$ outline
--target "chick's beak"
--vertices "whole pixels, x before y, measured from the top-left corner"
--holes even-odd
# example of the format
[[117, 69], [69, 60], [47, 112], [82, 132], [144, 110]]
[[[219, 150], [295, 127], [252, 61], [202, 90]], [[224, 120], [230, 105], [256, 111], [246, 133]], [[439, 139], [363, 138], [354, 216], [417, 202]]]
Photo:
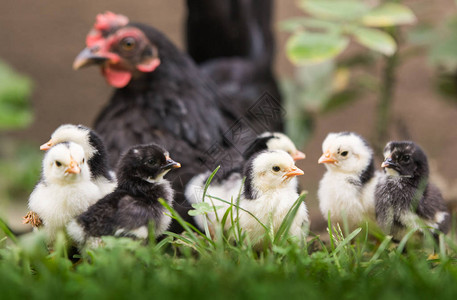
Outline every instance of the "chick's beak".
[[97, 64], [101, 64], [110, 59], [109, 58], [109, 57], [102, 55], [99, 54], [97, 50], [98, 47], [93, 47], [91, 48], [87, 47], [81, 51], [75, 59], [73, 63], [73, 69], [76, 70], [80, 69], [84, 67]]
[[331, 164], [339, 162], [333, 157], [333, 156], [328, 149], [319, 159], [318, 162], [319, 164], [324, 163], [329, 163]]
[[72, 159], [68, 167], [65, 171], [65, 173], [74, 174], [78, 174], [82, 171], [81, 170], [77, 162], [73, 160]]
[[54, 144], [53, 140], [51, 139], [46, 143], [45, 143], [40, 146], [40, 150], [45, 151], [49, 150]]
[[168, 156], [166, 158], [166, 162], [162, 167], [162, 169], [166, 170], [169, 169], [174, 169], [182, 167], [180, 163], [173, 160]]
[[393, 160], [389, 157], [384, 160], [384, 161], [381, 165], [382, 168], [386, 168], [398, 166], [392, 161]]
[[306, 157], [305, 153], [302, 152], [298, 150], [292, 155], [292, 157], [294, 160], [295, 161], [301, 160], [306, 158]]
[[294, 166], [288, 170], [287, 171], [283, 176], [284, 177], [287, 179], [296, 176], [302, 175], [305, 173], [302, 170], [295, 166]]

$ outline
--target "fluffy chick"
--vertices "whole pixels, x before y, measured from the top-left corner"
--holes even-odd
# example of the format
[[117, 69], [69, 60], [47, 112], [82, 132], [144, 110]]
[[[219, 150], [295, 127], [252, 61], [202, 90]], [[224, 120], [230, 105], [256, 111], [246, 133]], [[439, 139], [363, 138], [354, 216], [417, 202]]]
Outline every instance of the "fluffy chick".
[[450, 215], [442, 196], [438, 188], [428, 182], [429, 170], [427, 158], [424, 152], [418, 145], [413, 142], [407, 141], [389, 142], [384, 149], [384, 155], [385, 159], [382, 165], [384, 173], [376, 187], [376, 219], [381, 228], [388, 234], [392, 235], [395, 240], [401, 240], [408, 229], [421, 229], [424, 225], [430, 227], [432, 233], [436, 234], [438, 230], [444, 233], [448, 232], [450, 225]]
[[65, 124], [58, 127], [53, 133], [50, 140], [46, 143], [40, 146], [40, 150], [48, 150], [55, 145], [64, 142], [73, 142], [78, 144], [83, 147], [89, 167], [92, 175], [91, 179], [100, 189], [103, 195], [105, 195], [113, 191], [116, 186], [116, 182], [114, 172], [110, 171], [108, 156], [105, 146], [98, 134], [89, 128], [82, 125]]
[[[303, 171], [297, 168], [294, 163], [292, 157], [282, 150], [268, 150], [255, 154], [247, 163], [243, 174], [246, 178], [242, 191], [239, 202], [240, 209], [238, 222], [240, 227], [245, 231], [256, 248], [263, 244], [263, 238], [265, 234], [265, 229], [247, 211], [254, 215], [258, 220], [268, 227], [274, 232], [278, 230], [285, 217], [299, 196], [296, 189], [296, 185], [291, 181], [295, 176], [303, 175]], [[292, 224], [289, 233], [293, 236], [304, 237], [304, 228], [309, 222], [306, 204], [302, 203]], [[212, 201], [217, 208], [218, 217], [221, 217], [230, 206], [214, 198]], [[219, 195], [217, 194], [218, 190], [212, 190], [209, 196], [214, 196], [224, 199]], [[208, 217], [211, 222], [216, 222], [216, 216], [213, 214], [208, 214]], [[199, 216], [196, 221], [202, 226], [204, 216]], [[230, 228], [232, 224], [228, 221], [225, 225], [225, 229]], [[208, 196], [207, 202], [210, 201]], [[223, 200], [230, 201], [230, 199]]]
[[362, 137], [355, 133], [351, 132], [329, 133], [322, 145], [323, 154], [318, 161], [319, 164], [325, 164], [327, 170], [320, 182], [318, 192], [319, 204], [322, 215], [327, 221], [329, 212], [332, 223], [341, 223], [346, 219], [350, 230], [358, 226], [364, 220], [368, 218], [374, 219], [374, 190], [376, 186], [377, 176], [374, 165], [373, 152], [370, 146]]
[[163, 148], [155, 144], [133, 146], [122, 157], [118, 165], [118, 186], [113, 192], [107, 195], [70, 223], [67, 229], [68, 233], [78, 244], [83, 245], [87, 243], [92, 246], [97, 244], [101, 236], [124, 236], [143, 240], [149, 237], [148, 224], [153, 221], [155, 228], [155, 236], [159, 236], [167, 229], [171, 222], [171, 217], [165, 215], [166, 210], [157, 199], [162, 198], [170, 205], [172, 205], [174, 193], [169, 182], [162, 177], [172, 169], [182, 166], [170, 158], [168, 152]]
[[[251, 143], [243, 154], [245, 160], [244, 164], [255, 154], [265, 150], [282, 150], [286, 152], [296, 161], [306, 158], [304, 153], [298, 150], [292, 141], [285, 134], [277, 132], [265, 132], [260, 135]], [[220, 179], [213, 179], [207, 191], [207, 194], [217, 196], [222, 199], [229, 201], [233, 198], [236, 199], [240, 192], [242, 186], [243, 172], [243, 166], [239, 166], [227, 173], [228, 175]], [[202, 201], [204, 187], [211, 172], [206, 172], [196, 176], [190, 181], [186, 187], [185, 194], [187, 200], [191, 203], [197, 203]], [[198, 226], [203, 229], [203, 219], [199, 216], [195, 217]], [[290, 184], [294, 185], [298, 191], [298, 181], [293, 177]], [[210, 218], [215, 219], [215, 215], [210, 213]]]
[[43, 229], [46, 233], [51, 243], [59, 230], [63, 230], [68, 222], [74, 217], [85, 211], [87, 208], [101, 198], [101, 194], [99, 189], [90, 179], [91, 175], [85, 159], [85, 154], [83, 148], [78, 144], [71, 142], [64, 142], [53, 147], [45, 154], [42, 167], [42, 177], [30, 196], [28, 206], [34, 212], [28, 214], [36, 215], [41, 219]]
[[296, 161], [303, 159], [307, 156], [304, 153], [298, 150], [295, 145], [290, 138], [286, 135], [282, 133], [278, 132], [264, 132], [257, 137], [248, 147], [243, 154], [244, 159], [247, 160], [254, 154], [264, 150], [282, 150], [288, 153]]

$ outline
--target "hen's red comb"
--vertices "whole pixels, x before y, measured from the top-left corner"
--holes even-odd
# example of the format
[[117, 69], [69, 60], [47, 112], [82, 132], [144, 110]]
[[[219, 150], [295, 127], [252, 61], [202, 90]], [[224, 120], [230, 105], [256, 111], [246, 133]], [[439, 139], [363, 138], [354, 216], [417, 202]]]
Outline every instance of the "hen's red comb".
[[125, 16], [120, 14], [116, 14], [108, 11], [103, 14], [98, 14], [96, 17], [96, 21], [93, 28], [89, 33], [86, 38], [86, 46], [90, 47], [103, 38], [102, 31], [108, 31], [113, 28], [127, 25], [129, 23], [129, 19]]
[[128, 24], [129, 20], [126, 16], [120, 14], [116, 14], [109, 11], [108, 11], [103, 14], [98, 14], [96, 18], [96, 22], [95, 23], [94, 28], [101, 31], [108, 30], [111, 28], [116, 27], [124, 26]]

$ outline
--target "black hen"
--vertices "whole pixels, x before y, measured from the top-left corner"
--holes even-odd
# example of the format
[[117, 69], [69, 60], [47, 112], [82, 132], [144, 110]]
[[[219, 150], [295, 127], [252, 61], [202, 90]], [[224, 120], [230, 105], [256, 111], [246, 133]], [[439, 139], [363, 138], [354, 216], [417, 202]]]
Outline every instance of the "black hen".
[[188, 52], [200, 66], [201, 70], [217, 84], [219, 91], [229, 98], [232, 108], [236, 110], [239, 116], [245, 116], [249, 119], [250, 125], [258, 129], [258, 133], [265, 130], [283, 131], [282, 114], [280, 93], [272, 71], [272, 64], [274, 60], [274, 40], [271, 28], [273, 0], [187, 0], [188, 12], [187, 26], [186, 30]]
[[[98, 16], [94, 27], [89, 33], [86, 40], [87, 48], [82, 51], [75, 60], [73, 68], [78, 69], [84, 66], [96, 64], [100, 66], [103, 74], [108, 83], [117, 88], [108, 104], [99, 115], [95, 123], [95, 129], [103, 139], [109, 152], [112, 164], [116, 163], [121, 152], [132, 145], [153, 142], [164, 145], [182, 163], [183, 168], [173, 174], [170, 178], [177, 193], [176, 198], [177, 208], [183, 216], [187, 216], [186, 211], [189, 207], [182, 196], [183, 187], [192, 176], [208, 169], [212, 170], [220, 163], [227, 165], [226, 169], [230, 169], [233, 163], [242, 159], [241, 154], [244, 150], [242, 142], [257, 135], [256, 130], [248, 130], [236, 123], [243, 115], [237, 107], [238, 99], [230, 99], [220, 93], [217, 85], [202, 73], [190, 57], [177, 49], [162, 33], [147, 25], [136, 23], [130, 23], [127, 17], [108, 12]], [[264, 127], [261, 131], [272, 129], [273, 124], [264, 113], [261, 119]], [[264, 107], [254, 107], [251, 111], [253, 116], [257, 110], [265, 110]]]
[[[126, 17], [109, 13], [97, 16], [97, 21], [86, 41], [88, 47], [79, 54], [74, 63], [75, 69], [92, 64], [99, 64], [108, 83], [117, 88], [109, 103], [99, 115], [95, 123], [95, 129], [103, 138], [109, 150], [112, 162], [117, 162], [120, 153], [131, 145], [153, 141], [173, 150], [177, 157], [185, 156], [195, 159], [215, 143], [219, 142], [226, 127], [222, 113], [218, 104], [215, 89], [202, 75], [190, 58], [181, 52], [162, 34], [153, 28], [142, 24], [130, 23]], [[183, 164], [188, 163], [183, 159]]]

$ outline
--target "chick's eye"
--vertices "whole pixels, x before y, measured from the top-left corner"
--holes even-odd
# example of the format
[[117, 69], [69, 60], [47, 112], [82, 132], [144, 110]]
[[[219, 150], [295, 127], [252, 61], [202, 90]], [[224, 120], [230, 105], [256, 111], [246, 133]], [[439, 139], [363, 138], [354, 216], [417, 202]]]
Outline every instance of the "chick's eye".
[[146, 161], [146, 164], [149, 165], [153, 165], [157, 162], [153, 159], [150, 159]]
[[133, 49], [135, 47], [136, 43], [135, 39], [132, 37], [127, 37], [123, 39], [122, 39], [120, 43], [120, 44], [122, 48], [123, 49], [128, 51]]
[[343, 151], [341, 154], [341, 156], [346, 157], [348, 155], [348, 151]]
[[278, 166], [274, 166], [273, 165], [272, 170], [276, 172], [280, 171], [280, 167]]
[[54, 162], [57, 164], [55, 165], [59, 167], [63, 164], [62, 163], [58, 161]]
[[410, 160], [410, 156], [409, 155], [405, 155], [403, 158], [404, 163], [405, 162], [408, 162]]
[[85, 163], [85, 159], [83, 157], [82, 163]]

